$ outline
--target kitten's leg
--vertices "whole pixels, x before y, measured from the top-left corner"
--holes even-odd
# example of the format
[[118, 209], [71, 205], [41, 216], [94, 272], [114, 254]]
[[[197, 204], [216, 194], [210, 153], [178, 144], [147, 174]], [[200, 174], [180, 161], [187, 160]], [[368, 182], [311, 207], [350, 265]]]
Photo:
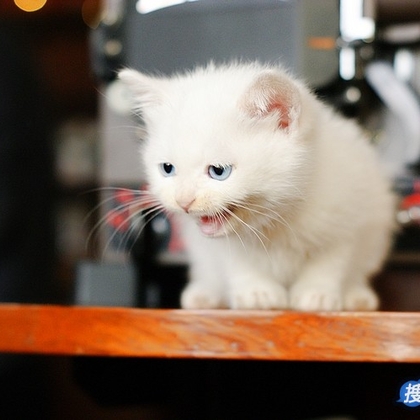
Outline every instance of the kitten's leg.
[[240, 267], [238, 264], [229, 277], [230, 290], [229, 291], [229, 306], [233, 309], [284, 309], [288, 307], [288, 298], [286, 288], [276, 280], [255, 270], [254, 267], [248, 266], [242, 261]]
[[282, 285], [273, 281], [273, 280], [258, 278], [258, 280], [255, 278], [245, 279], [241, 280], [242, 285], [232, 290], [230, 294], [230, 307], [233, 309], [285, 309], [288, 307], [287, 291]]
[[227, 306], [225, 299], [225, 290], [226, 286], [224, 277], [211, 272], [206, 272], [190, 267], [190, 281], [181, 294], [181, 307], [185, 309], [213, 309], [226, 308]]
[[379, 300], [374, 290], [369, 286], [367, 278], [362, 278], [358, 279], [353, 276], [348, 282], [346, 287], [344, 291], [344, 309], [348, 311], [372, 311], [378, 309], [379, 305]]
[[342, 310], [344, 306], [343, 293], [343, 284], [347, 276], [351, 253], [351, 249], [348, 245], [322, 252], [316, 256], [307, 261], [299, 277], [290, 288], [290, 303], [292, 308], [297, 310], [312, 311], [324, 310], [327, 311], [335, 311]]
[[181, 307], [185, 309], [206, 309], [227, 308], [226, 293], [227, 286], [226, 279], [225, 256], [223, 242], [201, 237], [193, 230], [190, 234], [190, 238], [195, 235], [193, 242], [189, 243], [189, 282], [181, 294]]
[[380, 270], [391, 246], [391, 237], [389, 234], [389, 227], [382, 225], [371, 225], [370, 229], [365, 229], [361, 235], [360, 239], [357, 241], [359, 245], [355, 249], [350, 272], [346, 281], [344, 292], [344, 309], [351, 311], [359, 311], [376, 310], [379, 306], [379, 299], [369, 283], [369, 279]]

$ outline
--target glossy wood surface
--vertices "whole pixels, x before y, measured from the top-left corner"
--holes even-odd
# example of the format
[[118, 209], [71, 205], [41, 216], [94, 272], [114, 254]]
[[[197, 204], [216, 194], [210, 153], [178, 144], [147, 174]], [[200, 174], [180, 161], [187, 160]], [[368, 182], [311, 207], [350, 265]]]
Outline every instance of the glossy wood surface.
[[227, 310], [199, 311], [79, 307], [0, 304], [0, 352], [64, 355], [95, 355], [143, 357], [246, 359], [328, 361], [400, 361], [405, 362], [420, 361], [420, 314], [380, 312], [372, 313], [309, 313], [266, 311], [231, 311]]

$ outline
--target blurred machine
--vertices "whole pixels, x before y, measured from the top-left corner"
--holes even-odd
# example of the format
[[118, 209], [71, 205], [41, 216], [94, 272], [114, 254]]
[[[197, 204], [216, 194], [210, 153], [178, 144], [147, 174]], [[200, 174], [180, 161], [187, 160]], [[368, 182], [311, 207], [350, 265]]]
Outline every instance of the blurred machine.
[[[102, 199], [104, 203], [102, 219], [108, 225], [101, 237], [101, 264], [81, 263], [76, 290], [76, 302], [83, 304], [109, 304], [156, 307], [177, 306], [177, 293], [185, 278], [185, 267], [181, 244], [170, 220], [158, 215], [146, 225], [128, 213], [126, 203], [141, 186], [143, 179], [139, 162], [138, 141], [125, 90], [115, 78], [117, 70], [125, 66], [149, 72], [168, 74], [212, 61], [222, 62], [234, 59], [279, 62], [304, 79], [321, 95], [345, 114], [360, 120], [370, 132], [397, 187], [403, 195], [409, 196], [399, 214], [399, 220], [406, 225], [418, 225], [420, 220], [420, 191], [416, 168], [420, 154], [420, 108], [418, 98], [420, 90], [420, 7], [418, 1], [352, 0], [189, 0], [107, 0], [101, 25], [92, 34], [92, 64], [95, 75], [101, 80], [104, 94], [100, 96], [101, 140], [101, 164], [100, 181], [104, 191]], [[109, 288], [103, 288], [104, 277], [114, 284]], [[134, 266], [126, 265], [128, 253]], [[161, 286], [162, 277], [172, 279]], [[138, 233], [145, 227], [143, 234], [138, 238]]]
[[108, 8], [101, 28], [93, 33], [94, 71], [107, 84], [102, 111], [104, 115], [103, 161], [101, 172], [103, 185], [110, 185], [131, 183], [137, 186], [141, 177], [141, 168], [139, 168], [137, 146], [133, 141], [133, 130], [122, 129], [116, 132], [116, 126], [132, 125], [123, 92], [115, 78], [117, 70], [124, 66], [132, 67], [144, 71], [168, 74], [193, 67], [198, 64], [205, 64], [212, 60], [220, 62], [236, 59], [281, 62], [306, 79], [314, 86], [320, 87], [331, 83], [337, 78], [339, 63], [335, 42], [339, 34], [339, 11], [337, 0], [295, 0], [291, 1], [265, 0], [231, 0], [172, 1], [128, 0], [108, 2]]

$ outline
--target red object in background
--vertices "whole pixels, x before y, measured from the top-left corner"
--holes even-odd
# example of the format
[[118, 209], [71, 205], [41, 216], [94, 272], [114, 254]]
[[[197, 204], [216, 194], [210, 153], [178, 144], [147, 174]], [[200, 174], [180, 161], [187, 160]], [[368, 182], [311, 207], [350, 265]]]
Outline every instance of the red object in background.
[[135, 190], [126, 189], [122, 189], [117, 191], [114, 195], [115, 200], [120, 203], [124, 204], [129, 203], [134, 201], [138, 195], [138, 194], [135, 193]]
[[111, 226], [116, 230], [120, 232], [126, 232], [129, 230], [130, 226], [130, 217], [129, 219], [130, 214], [128, 209], [121, 210], [123, 211], [113, 210], [109, 211], [107, 215], [107, 223]]
[[406, 210], [412, 207], [420, 207], [420, 193], [413, 193], [403, 198], [403, 199], [400, 204], [400, 208], [404, 210]]

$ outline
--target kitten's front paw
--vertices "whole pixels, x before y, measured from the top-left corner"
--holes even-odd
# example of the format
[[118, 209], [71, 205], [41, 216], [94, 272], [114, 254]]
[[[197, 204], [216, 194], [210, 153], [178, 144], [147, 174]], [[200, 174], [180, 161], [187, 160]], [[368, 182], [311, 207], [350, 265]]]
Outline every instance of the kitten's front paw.
[[184, 290], [181, 295], [181, 307], [184, 309], [217, 309], [225, 307], [223, 300], [220, 294], [210, 288], [205, 288], [204, 286], [200, 286], [196, 284], [189, 284]]
[[379, 305], [379, 300], [376, 294], [370, 287], [363, 285], [358, 285], [350, 288], [346, 291], [344, 301], [344, 306], [345, 310], [352, 311], [372, 311], [378, 309]]
[[261, 283], [255, 282], [257, 283], [250, 284], [232, 292], [231, 296], [230, 307], [233, 309], [285, 309], [288, 305], [287, 293], [284, 287], [278, 284], [265, 282]]
[[332, 290], [329, 288], [304, 286], [297, 284], [290, 290], [290, 301], [292, 309], [303, 311], [339, 311], [343, 309], [343, 303], [341, 293], [336, 290]]

